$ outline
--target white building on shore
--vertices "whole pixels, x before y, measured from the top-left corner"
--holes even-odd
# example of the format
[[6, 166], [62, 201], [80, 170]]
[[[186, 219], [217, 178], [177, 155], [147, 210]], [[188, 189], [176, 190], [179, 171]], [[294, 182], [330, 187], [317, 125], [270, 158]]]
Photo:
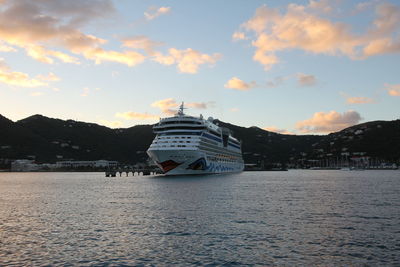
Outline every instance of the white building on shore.
[[117, 167], [118, 165], [118, 161], [98, 160], [96, 161], [60, 161], [56, 162], [56, 168], [70, 168], [89, 167], [94, 167], [92, 168], [101, 167], [105, 167], [110, 168]]
[[20, 172], [24, 172], [44, 170], [48, 170], [67, 169], [71, 169], [83, 167], [100, 168], [113, 168], [118, 166], [118, 162], [116, 161], [101, 160], [91, 161], [59, 161], [54, 164], [45, 163], [43, 164], [37, 164], [34, 160], [22, 159], [18, 159], [20, 160], [15, 160], [11, 162], [11, 171]]
[[22, 172], [26, 172], [39, 170], [41, 165], [34, 163], [34, 160], [20, 159], [21, 160], [16, 160], [12, 162], [11, 163], [11, 171]]

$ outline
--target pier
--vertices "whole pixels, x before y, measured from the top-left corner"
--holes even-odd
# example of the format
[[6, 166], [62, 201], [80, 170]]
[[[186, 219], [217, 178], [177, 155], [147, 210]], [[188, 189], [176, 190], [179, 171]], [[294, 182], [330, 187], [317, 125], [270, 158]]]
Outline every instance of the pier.
[[162, 174], [162, 171], [158, 168], [148, 167], [146, 168], [133, 169], [129, 168], [119, 168], [107, 170], [105, 172], [105, 176], [108, 177], [115, 177], [119, 176], [120, 177], [124, 176], [127, 177], [132, 173], [132, 176], [144, 176]]

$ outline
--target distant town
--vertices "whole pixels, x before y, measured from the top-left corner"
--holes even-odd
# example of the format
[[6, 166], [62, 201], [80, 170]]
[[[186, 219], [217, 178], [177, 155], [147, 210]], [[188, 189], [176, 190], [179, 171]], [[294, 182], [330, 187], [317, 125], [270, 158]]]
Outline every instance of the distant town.
[[[291, 169], [331, 170], [338, 169], [359, 169], [382, 170], [397, 170], [399, 166], [395, 163], [383, 162], [380, 160], [375, 160], [368, 157], [360, 156], [354, 156], [349, 158], [345, 157], [336, 159], [330, 158], [315, 160], [304, 159], [293, 163], [267, 163], [263, 161], [256, 163], [245, 163], [245, 170], [250, 171], [279, 171]], [[3, 167], [0, 171], [23, 172], [50, 171], [96, 171], [119, 170], [133, 170], [150, 168], [154, 169], [158, 168], [154, 164], [149, 161], [142, 163], [138, 163], [131, 165], [125, 165], [121, 164], [117, 161], [102, 160], [88, 161], [72, 161], [74, 160], [58, 161], [55, 163], [36, 163], [35, 160], [29, 159], [8, 160], [0, 159]]]

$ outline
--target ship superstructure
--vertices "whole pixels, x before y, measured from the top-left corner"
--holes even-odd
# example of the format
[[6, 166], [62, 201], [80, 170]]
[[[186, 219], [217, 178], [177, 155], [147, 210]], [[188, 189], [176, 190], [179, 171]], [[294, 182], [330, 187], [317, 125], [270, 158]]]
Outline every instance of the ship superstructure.
[[241, 150], [241, 144], [237, 139], [233, 137], [229, 129], [214, 124], [211, 117], [206, 120], [200, 114], [200, 117], [195, 117], [184, 114], [184, 104], [182, 103], [176, 116], [160, 119], [159, 123], [154, 125], [153, 130], [156, 136], [149, 148], [146, 152], [156, 164], [168, 175], [199, 174], [204, 174], [234, 172], [239, 172], [243, 170], [244, 166]]

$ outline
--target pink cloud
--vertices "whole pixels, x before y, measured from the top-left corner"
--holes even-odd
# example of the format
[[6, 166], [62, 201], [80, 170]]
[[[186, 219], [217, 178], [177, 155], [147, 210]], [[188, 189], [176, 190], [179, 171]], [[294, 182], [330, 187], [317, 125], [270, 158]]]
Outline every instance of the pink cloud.
[[281, 129], [275, 126], [267, 126], [269, 127], [264, 127], [263, 130], [264, 130], [277, 133], [284, 134], [291, 134], [293, 135], [294, 133], [289, 131], [285, 129]]
[[347, 103], [350, 104], [364, 104], [373, 103], [374, 101], [374, 99], [367, 97], [348, 97], [346, 100]]
[[254, 81], [252, 82], [247, 83], [236, 77], [232, 77], [224, 86], [225, 88], [237, 90], [242, 91], [246, 91], [251, 89], [257, 86], [257, 85]]
[[31, 78], [28, 74], [11, 70], [9, 66], [6, 64], [4, 60], [0, 58], [0, 82], [10, 85], [14, 86], [25, 87], [34, 87], [47, 86], [48, 84], [39, 77], [40, 78]]
[[392, 96], [400, 96], [400, 84], [385, 84], [385, 90], [387, 90], [388, 94]]
[[102, 119], [97, 122], [100, 123], [102, 125], [112, 128], [120, 128], [122, 126], [122, 122], [118, 121], [111, 121]]
[[341, 114], [335, 111], [325, 112], [317, 112], [309, 119], [302, 121], [297, 122], [296, 127], [300, 132], [305, 133], [328, 133], [338, 131], [351, 126], [359, 123], [362, 119], [359, 113], [355, 111], [350, 110]]
[[214, 65], [221, 57], [221, 55], [217, 53], [211, 55], [205, 54], [193, 49], [189, 48], [185, 50], [180, 50], [175, 48], [171, 48], [168, 50], [168, 54], [165, 55], [160, 52], [156, 52], [152, 54], [153, 60], [161, 64], [166, 65], [171, 65], [176, 64], [179, 71], [183, 73], [188, 73], [192, 74], [197, 73], [200, 65], [207, 64]]
[[253, 59], [263, 65], [265, 70], [269, 70], [272, 66], [280, 61], [276, 54], [276, 52], [293, 49], [299, 49], [316, 54], [339, 55], [345, 55], [352, 59], [364, 59], [371, 56], [389, 53], [400, 53], [400, 39], [398, 36], [398, 31], [400, 24], [400, 7], [390, 4], [384, 3], [377, 5], [375, 11], [375, 18], [364, 33], [360, 34], [351, 32], [351, 27], [347, 24], [339, 22], [334, 22], [317, 14], [329, 13], [331, 9], [329, 1], [311, 1], [310, 5], [306, 6], [295, 4], [289, 4], [285, 12], [282, 13], [276, 9], [270, 8], [265, 5], [258, 8], [253, 17], [241, 25], [241, 29], [254, 34], [251, 44], [256, 48]]
[[154, 120], [159, 118], [159, 116], [146, 113], [141, 113], [129, 111], [130, 112], [117, 113], [114, 115], [118, 118], [122, 118], [126, 120]]
[[[168, 99], [164, 99], [157, 101], [153, 102], [150, 106], [158, 108], [166, 115], [175, 115], [181, 103], [178, 103], [175, 99], [171, 98], [166, 98]], [[192, 102], [184, 103], [185, 107], [199, 109], [206, 109], [211, 107], [215, 105], [215, 103], [211, 101], [212, 102]]]
[[164, 14], [166, 14], [170, 12], [171, 8], [169, 7], [154, 7], [155, 6], [148, 8], [148, 9], [144, 14], [146, 20], [152, 20]]
[[315, 76], [313, 75], [309, 75], [301, 73], [300, 73], [298, 74], [297, 75], [297, 81], [300, 86], [314, 86], [316, 84], [317, 80]]
[[[3, 7], [0, 11], [0, 38], [4, 44], [20, 47], [24, 49], [29, 56], [43, 63], [52, 64], [55, 58], [63, 62], [79, 64], [79, 60], [75, 57], [68, 54], [69, 52], [77, 55], [81, 55], [88, 59], [93, 60], [97, 63], [108, 61], [116, 62], [132, 66], [142, 63], [145, 57], [139, 53], [134, 51], [121, 51], [106, 50], [100, 47], [108, 41], [89, 34], [84, 33], [79, 29], [97, 19], [109, 16], [115, 11], [111, 0], [107, 0], [89, 1], [85, 0], [81, 1], [65, 1], [61, 0], [43, 1], [29, 1], [21, 0], [19, 1], [6, 1]], [[67, 53], [52, 49], [51, 47], [57, 47], [68, 51]]]

